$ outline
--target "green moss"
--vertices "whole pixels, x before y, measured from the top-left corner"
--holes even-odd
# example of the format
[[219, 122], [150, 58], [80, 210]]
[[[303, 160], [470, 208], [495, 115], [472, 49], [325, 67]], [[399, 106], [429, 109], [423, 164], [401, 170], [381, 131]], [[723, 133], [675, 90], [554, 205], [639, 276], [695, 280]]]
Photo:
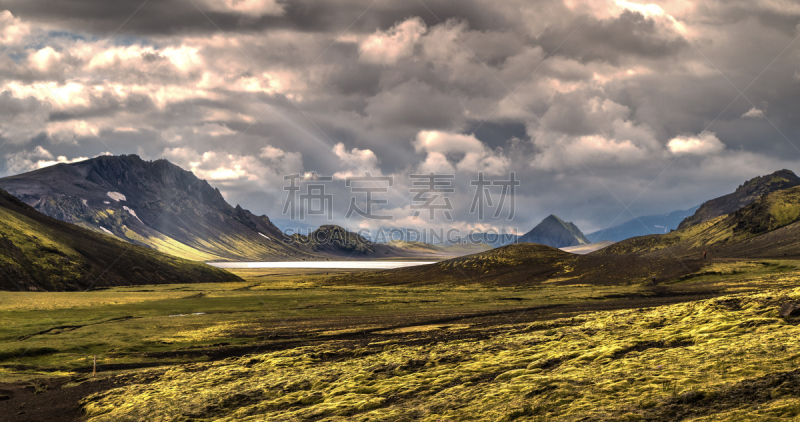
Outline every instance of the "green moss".
[[[564, 318], [532, 323], [527, 326], [507, 326], [491, 337], [418, 344], [373, 345], [355, 351], [332, 342], [210, 363], [198, 363], [173, 368], [162, 375], [142, 375], [141, 381], [89, 397], [83, 402], [91, 421], [125, 420], [146, 417], [153, 420], [175, 420], [187, 415], [197, 420], [355, 420], [561, 420], [618, 420], [696, 418], [715, 421], [722, 416], [739, 419], [794, 417], [800, 410], [796, 370], [800, 362], [800, 327], [777, 316], [777, 309], [785, 300], [800, 300], [800, 288], [766, 288], [775, 276], [763, 276], [761, 292], [726, 296], [707, 300], [651, 308], [589, 313], [578, 318]], [[781, 276], [784, 283], [791, 284], [796, 272]], [[753, 264], [753, 268], [775, 268], [770, 265]], [[189, 387], [195, 394], [185, 394]]]

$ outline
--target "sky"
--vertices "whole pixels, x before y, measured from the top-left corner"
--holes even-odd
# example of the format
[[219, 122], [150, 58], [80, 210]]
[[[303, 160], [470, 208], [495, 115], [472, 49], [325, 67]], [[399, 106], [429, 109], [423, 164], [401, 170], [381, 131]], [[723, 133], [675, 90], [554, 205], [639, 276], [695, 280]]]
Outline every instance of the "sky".
[[[217, 186], [228, 201], [277, 220], [288, 219], [300, 196], [287, 208], [287, 197], [307, 193], [308, 185], [321, 184], [331, 196], [331, 221], [351, 228], [400, 227], [453, 227], [463, 230], [528, 230], [551, 213], [574, 223], [586, 233], [619, 224], [634, 217], [686, 209], [729, 192], [749, 178], [786, 168], [797, 172], [800, 159], [800, 3], [787, 0], [666, 1], [586, 0], [489, 1], [467, 0], [297, 0], [0, 0], [0, 176], [107, 154], [137, 154], [146, 160], [167, 159]], [[508, 196], [496, 218], [502, 184], [484, 186], [491, 201], [482, 218], [474, 204], [481, 172], [487, 181], [518, 180], [512, 204]], [[412, 175], [453, 175], [443, 180], [452, 193], [418, 193]], [[391, 180], [391, 187], [371, 192], [373, 202], [368, 208], [363, 187], [382, 187], [389, 183], [346, 181], [366, 174]], [[392, 219], [361, 218], [352, 208]], [[327, 216], [305, 216], [313, 225], [328, 221]], [[285, 190], [296, 173], [299, 190]], [[426, 203], [439, 205], [431, 221]]]

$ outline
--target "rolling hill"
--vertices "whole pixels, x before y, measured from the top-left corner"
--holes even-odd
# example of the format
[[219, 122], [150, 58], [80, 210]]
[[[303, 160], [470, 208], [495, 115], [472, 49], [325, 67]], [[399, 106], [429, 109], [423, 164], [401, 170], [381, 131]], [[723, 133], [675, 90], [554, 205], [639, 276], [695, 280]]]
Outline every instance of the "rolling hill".
[[545, 283], [558, 285], [581, 284], [612, 285], [640, 283], [648, 283], [651, 278], [666, 279], [682, 276], [699, 270], [702, 260], [687, 260], [681, 261], [668, 257], [643, 258], [635, 254], [623, 255], [574, 254], [544, 245], [532, 243], [518, 243], [475, 254], [455, 258], [432, 264], [380, 271], [354, 273], [344, 277], [333, 277], [328, 281], [334, 284], [399, 285], [428, 285], [440, 283], [455, 285], [481, 284], [503, 286], [536, 286]]
[[519, 237], [516, 242], [523, 243], [536, 243], [557, 248], [567, 247], [587, 244], [591, 243], [577, 227], [573, 223], [564, 221], [554, 215], [550, 215], [543, 220], [529, 232]]
[[124, 243], [111, 236], [68, 224], [42, 214], [4, 191], [0, 190], [0, 290], [46, 291], [83, 290], [94, 287], [145, 284], [242, 281], [237, 276], [201, 263], [197, 263], [167, 255], [148, 248]]

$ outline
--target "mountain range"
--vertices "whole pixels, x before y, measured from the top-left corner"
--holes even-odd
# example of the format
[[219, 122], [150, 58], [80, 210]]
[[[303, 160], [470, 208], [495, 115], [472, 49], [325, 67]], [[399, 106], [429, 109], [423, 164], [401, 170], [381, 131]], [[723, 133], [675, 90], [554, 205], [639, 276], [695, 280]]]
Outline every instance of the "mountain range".
[[[494, 244], [487, 238], [482, 241], [489, 246], [435, 246], [413, 242], [377, 243], [337, 226], [323, 226], [307, 234], [285, 235], [266, 215], [258, 216], [238, 206], [228, 204], [218, 189], [166, 160], [146, 161], [135, 155], [119, 156], [103, 156], [77, 163], [61, 164], [18, 175], [0, 179], [0, 187], [43, 214], [139, 246], [144, 246], [179, 257], [198, 261], [251, 260], [314, 260], [355, 256], [376, 258], [389, 257], [426, 257], [463, 255], [510, 243], [536, 243], [579, 253], [589, 253], [614, 241], [621, 243], [605, 248], [602, 253], [652, 253], [664, 245], [681, 244], [681, 251], [723, 242], [727, 245], [748, 239], [742, 230], [774, 231], [791, 224], [794, 204], [790, 191], [800, 185], [800, 178], [787, 169], [747, 181], [732, 193], [706, 202], [701, 206], [660, 215], [644, 216], [611, 228], [584, 235], [576, 225], [551, 214], [526, 234]], [[663, 233], [655, 236], [638, 236], [652, 232]], [[694, 242], [691, 248], [685, 242]]]
[[[241, 207], [228, 204], [219, 191], [193, 174], [165, 160], [146, 161], [135, 155], [103, 156], [73, 164], [59, 164], [30, 172], [0, 179], [0, 187], [45, 215], [92, 230], [109, 234], [125, 241], [188, 259], [201, 261], [250, 260], [304, 260], [323, 259], [328, 255], [341, 257], [352, 254], [371, 256], [413, 256], [420, 253], [375, 244], [353, 233], [342, 236], [344, 229], [321, 228], [307, 236], [287, 236], [265, 216], [257, 216]], [[338, 234], [323, 247], [320, 241], [324, 236], [319, 230]], [[310, 236], [318, 241], [309, 241]]]

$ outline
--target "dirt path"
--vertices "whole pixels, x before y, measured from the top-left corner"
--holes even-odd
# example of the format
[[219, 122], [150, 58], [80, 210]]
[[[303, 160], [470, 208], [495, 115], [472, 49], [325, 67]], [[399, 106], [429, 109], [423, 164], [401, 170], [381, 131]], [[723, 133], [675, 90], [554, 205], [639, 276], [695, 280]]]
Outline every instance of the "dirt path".
[[115, 379], [106, 379], [95, 381], [87, 381], [75, 386], [61, 388], [73, 379], [57, 378], [29, 382], [9, 383], [0, 383], [0, 422], [67, 422], [84, 421], [86, 417], [78, 405], [81, 399], [97, 392], [120, 386]]

